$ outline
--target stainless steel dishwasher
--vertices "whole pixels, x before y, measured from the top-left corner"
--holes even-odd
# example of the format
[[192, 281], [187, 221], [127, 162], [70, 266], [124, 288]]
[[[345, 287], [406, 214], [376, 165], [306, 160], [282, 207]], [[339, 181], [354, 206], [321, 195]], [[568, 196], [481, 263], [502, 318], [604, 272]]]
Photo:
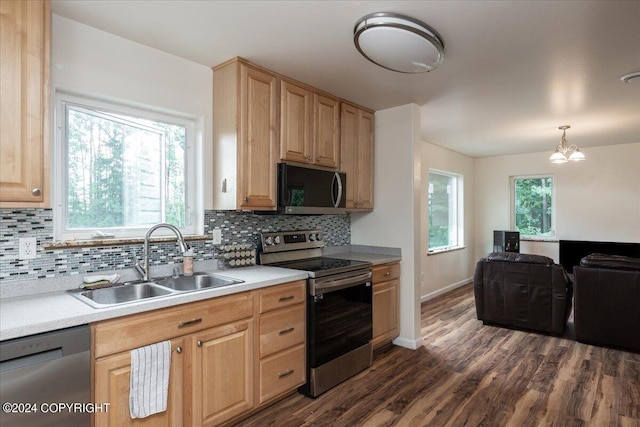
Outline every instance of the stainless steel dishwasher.
[[90, 328], [86, 325], [0, 342], [0, 402], [2, 406], [0, 413], [0, 426], [81, 426], [90, 426], [90, 413], [94, 408], [90, 401]]

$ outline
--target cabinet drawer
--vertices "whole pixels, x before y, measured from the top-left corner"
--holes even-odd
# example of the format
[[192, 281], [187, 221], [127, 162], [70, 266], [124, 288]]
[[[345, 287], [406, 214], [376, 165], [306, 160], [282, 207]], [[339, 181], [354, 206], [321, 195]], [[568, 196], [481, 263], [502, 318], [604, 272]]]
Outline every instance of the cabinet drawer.
[[260, 358], [264, 357], [293, 346], [305, 342], [305, 304], [298, 304], [298, 305], [283, 309], [270, 312], [260, 316]]
[[211, 327], [228, 323], [253, 316], [253, 294], [246, 292], [244, 293], [215, 298], [208, 300], [166, 308], [101, 322], [92, 325], [93, 332], [94, 352], [93, 358], [97, 358], [162, 341]]
[[301, 303], [305, 301], [306, 289], [306, 281], [303, 280], [280, 286], [275, 286], [271, 288], [267, 288], [259, 292], [259, 301], [260, 313], [264, 313], [276, 309]]
[[398, 278], [400, 277], [400, 263], [392, 263], [373, 267], [373, 284]]
[[305, 383], [306, 379], [305, 370], [305, 346], [302, 344], [265, 359], [260, 362], [260, 374], [259, 397], [260, 403], [265, 402], [278, 395], [294, 389], [299, 386]]

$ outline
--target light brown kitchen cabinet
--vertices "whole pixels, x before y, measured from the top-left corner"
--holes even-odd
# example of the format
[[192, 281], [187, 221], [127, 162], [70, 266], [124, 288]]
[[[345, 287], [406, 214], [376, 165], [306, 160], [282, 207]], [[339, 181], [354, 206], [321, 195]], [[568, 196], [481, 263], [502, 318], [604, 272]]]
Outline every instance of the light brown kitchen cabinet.
[[[94, 426], [209, 426], [226, 425], [237, 421], [292, 392], [305, 381], [305, 280], [265, 288], [103, 321], [92, 324], [92, 402], [107, 402], [111, 404], [108, 412], [95, 413]], [[130, 350], [165, 340], [170, 340], [172, 347], [168, 410], [141, 420], [132, 420], [129, 414]]]
[[399, 313], [400, 263], [391, 263], [373, 267], [373, 335], [372, 344], [374, 348], [378, 348], [396, 338], [399, 334]]
[[131, 420], [129, 406], [129, 396], [131, 365], [131, 356], [129, 351], [102, 358], [95, 362], [95, 396], [92, 401], [98, 403], [109, 403], [108, 411], [99, 411], [94, 414], [96, 427], [117, 427], [129, 425], [157, 427], [183, 426], [183, 395], [185, 362], [189, 357], [184, 337], [171, 340], [172, 353], [169, 380], [169, 391], [166, 411], [141, 419]]
[[282, 80], [280, 87], [281, 112], [280, 125], [280, 160], [302, 163], [312, 163], [313, 156], [311, 134], [312, 129], [313, 95], [311, 91], [307, 88], [290, 81]]
[[261, 290], [259, 294], [258, 313], [259, 332], [256, 347], [256, 355], [258, 375], [256, 385], [256, 398], [259, 404], [264, 404], [287, 394], [306, 382], [306, 338], [305, 281], [298, 281], [287, 285]]
[[346, 208], [351, 211], [371, 211], [374, 207], [373, 191], [374, 175], [374, 119], [373, 112], [342, 101], [340, 121], [341, 125], [341, 165], [340, 169], [347, 173], [346, 196]]
[[275, 210], [277, 201], [276, 196], [276, 167], [278, 159], [278, 81], [276, 76], [239, 58], [236, 58], [214, 68], [214, 101], [213, 105], [214, 125], [214, 209], [265, 210]]
[[252, 319], [237, 322], [203, 331], [193, 335], [193, 346], [194, 362], [192, 379], [193, 413], [193, 426], [215, 426], [232, 419], [252, 409], [254, 405], [253, 394], [253, 323]]
[[338, 98], [320, 92], [310, 87], [285, 79], [281, 79], [281, 112], [280, 121], [281, 125], [280, 158], [282, 160], [337, 169], [339, 164], [340, 145], [339, 132], [340, 104]]
[[327, 167], [335, 169], [339, 168], [340, 146], [340, 103], [337, 98], [327, 95], [316, 93], [314, 96], [314, 138], [313, 145], [314, 149], [313, 162], [314, 165]]
[[3, 0], [0, 4], [0, 50], [1, 54], [0, 69], [0, 137], [0, 207], [49, 207], [49, 102], [50, 48], [50, 4], [48, 0], [21, 1]]

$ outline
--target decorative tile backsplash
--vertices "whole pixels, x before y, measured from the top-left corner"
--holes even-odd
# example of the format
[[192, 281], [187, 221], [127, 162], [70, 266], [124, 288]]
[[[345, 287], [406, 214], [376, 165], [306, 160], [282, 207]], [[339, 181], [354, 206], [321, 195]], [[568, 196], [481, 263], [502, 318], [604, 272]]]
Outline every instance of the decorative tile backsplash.
[[[0, 282], [91, 273], [103, 270], [112, 270], [132, 267], [136, 259], [141, 259], [143, 254], [143, 244], [90, 248], [74, 248], [59, 250], [43, 250], [42, 246], [53, 242], [53, 221], [51, 209], [0, 209]], [[222, 244], [249, 243], [257, 247], [260, 245], [260, 232], [265, 231], [294, 230], [318, 228], [323, 230], [326, 236], [328, 246], [350, 245], [350, 215], [321, 215], [313, 216], [261, 215], [248, 212], [224, 211], [205, 211], [204, 233], [210, 235], [213, 228], [222, 230]], [[160, 243], [151, 245], [152, 255], [151, 264], [182, 263], [182, 255], [175, 243]], [[37, 241], [37, 258], [28, 260], [20, 260], [18, 254], [18, 239], [22, 237], [35, 237]], [[211, 240], [188, 242], [194, 251], [196, 260], [209, 260], [213, 258], [215, 249]]]

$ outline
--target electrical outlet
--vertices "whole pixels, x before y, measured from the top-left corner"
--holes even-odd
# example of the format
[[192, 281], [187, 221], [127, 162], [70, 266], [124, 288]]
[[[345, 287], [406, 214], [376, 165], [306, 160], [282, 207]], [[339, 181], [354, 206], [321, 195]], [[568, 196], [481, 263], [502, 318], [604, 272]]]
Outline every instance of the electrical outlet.
[[37, 246], [37, 242], [35, 237], [31, 238], [19, 238], [19, 259], [23, 260], [28, 259], [35, 259], [36, 257]]
[[222, 242], [222, 233], [220, 229], [214, 229], [212, 232], [212, 238], [213, 242], [211, 242], [215, 245], [221, 244]]

